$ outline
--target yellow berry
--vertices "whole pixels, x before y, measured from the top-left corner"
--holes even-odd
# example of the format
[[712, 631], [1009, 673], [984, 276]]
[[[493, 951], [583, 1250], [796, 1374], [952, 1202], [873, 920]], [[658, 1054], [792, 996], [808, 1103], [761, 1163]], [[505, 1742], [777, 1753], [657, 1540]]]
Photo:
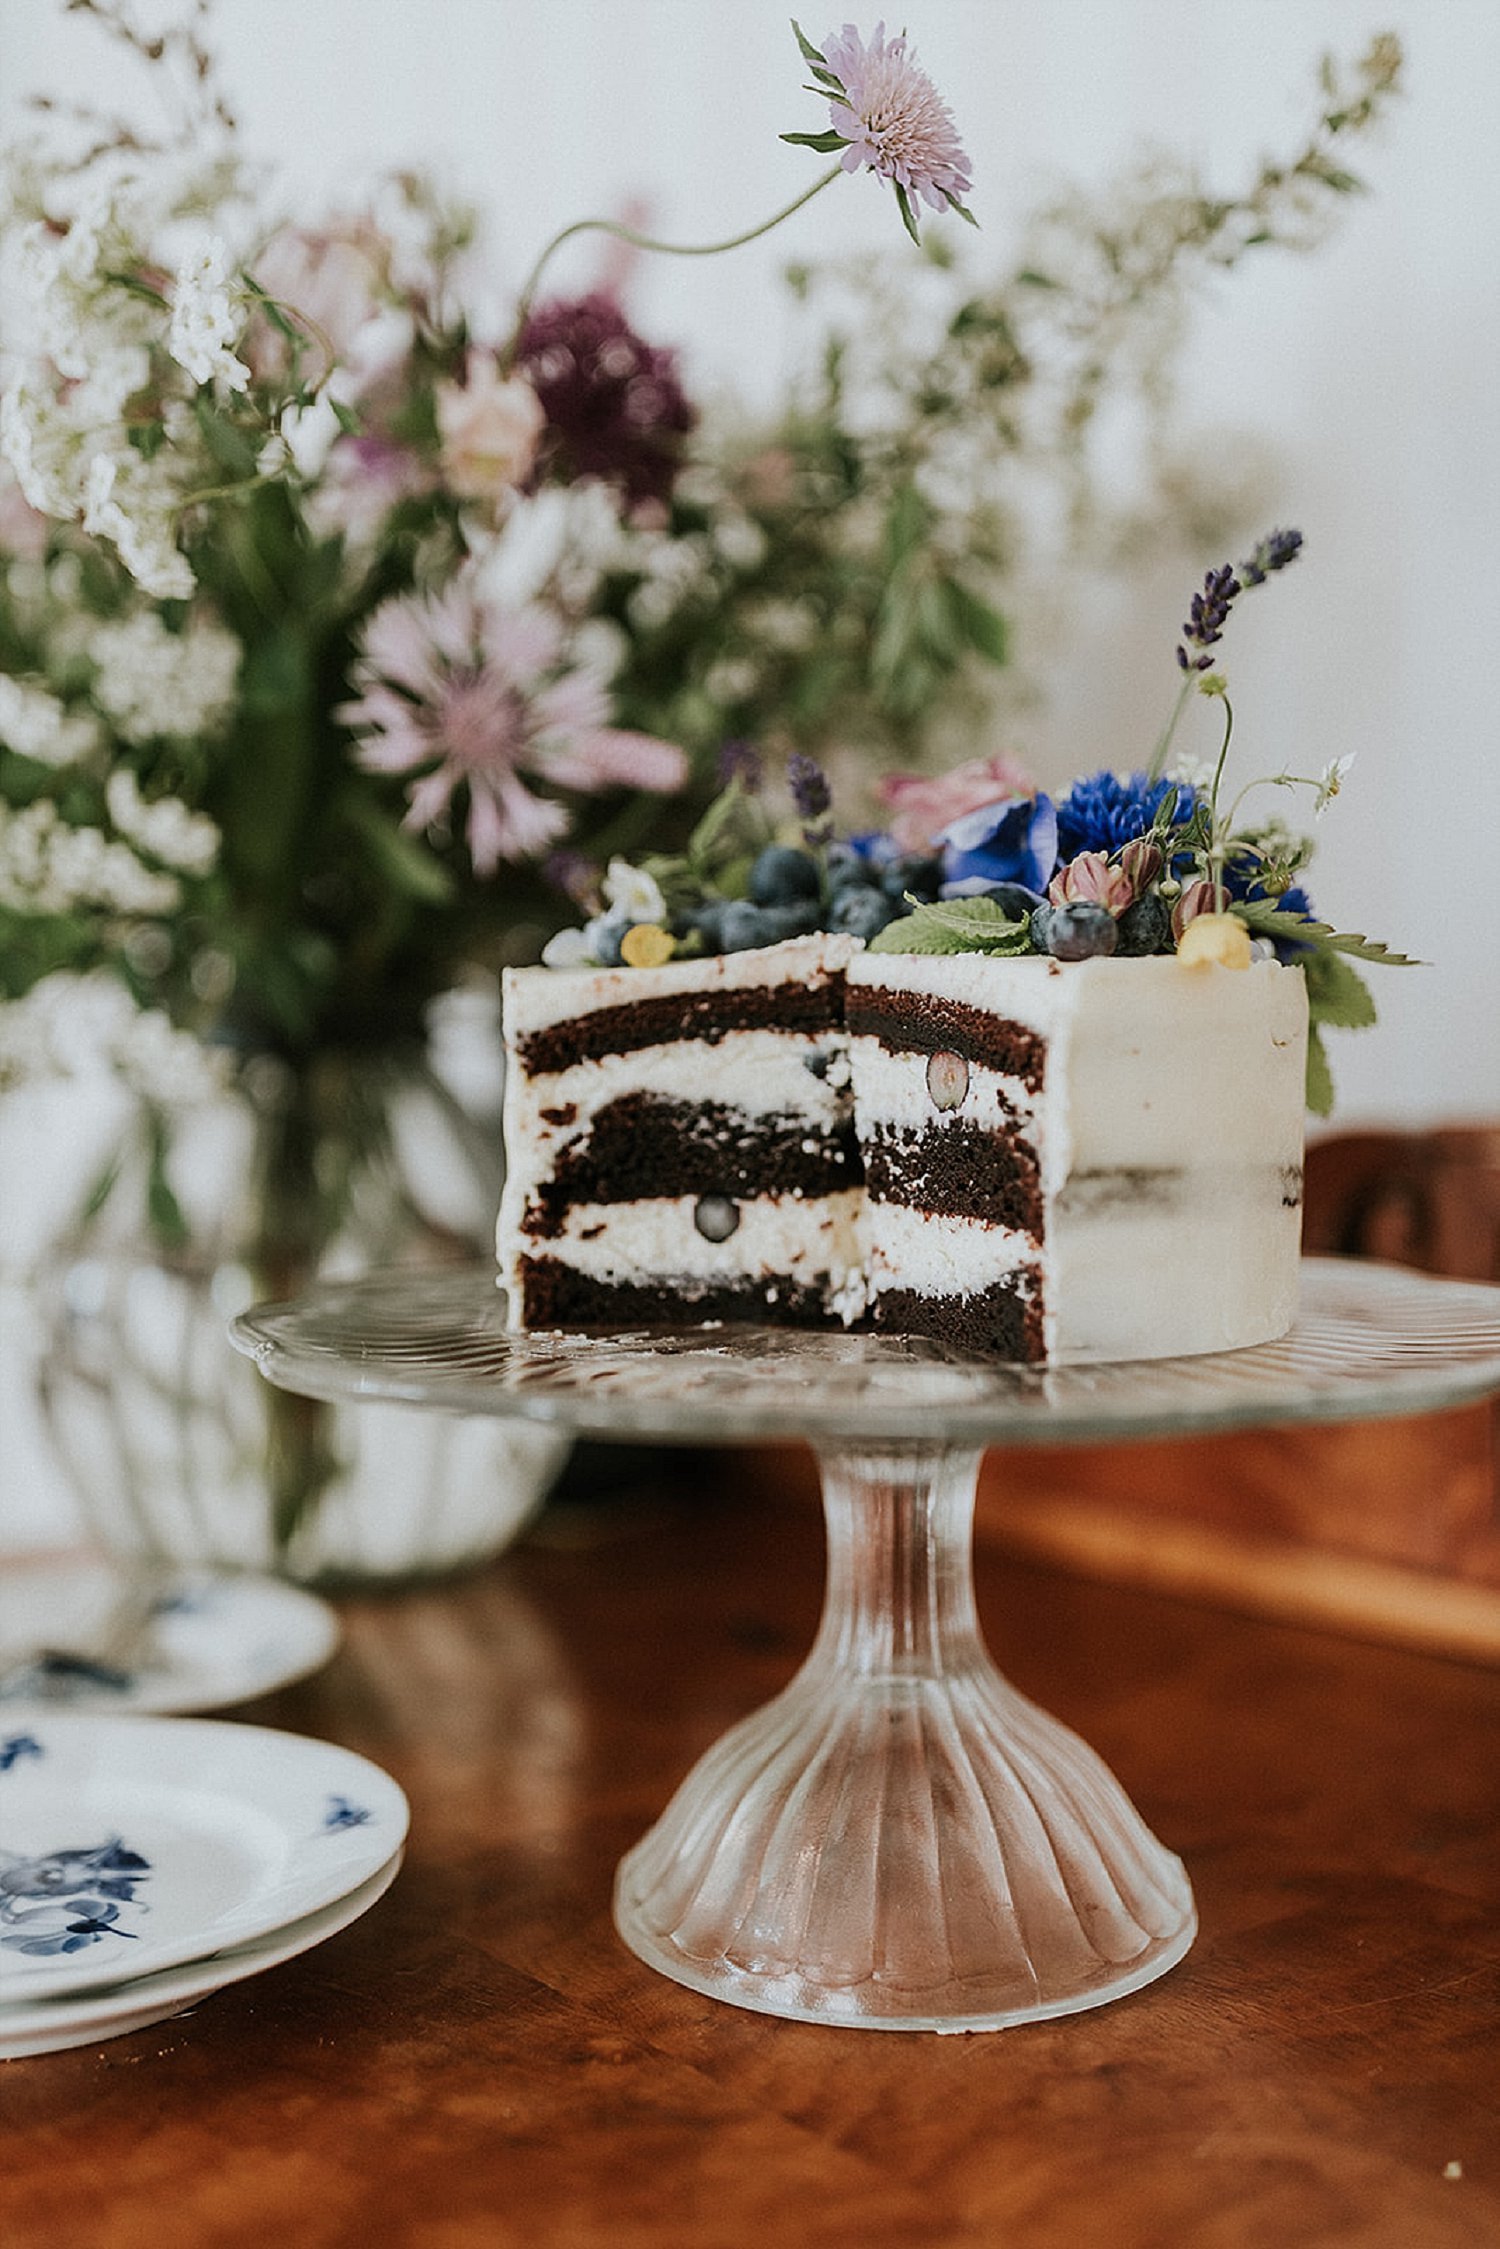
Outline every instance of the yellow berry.
[[1192, 966], [1217, 965], [1238, 970], [1250, 967], [1252, 959], [1251, 941], [1246, 925], [1235, 915], [1228, 913], [1210, 913], [1198, 916], [1188, 924], [1178, 944], [1178, 960]]
[[674, 956], [675, 944], [668, 932], [656, 924], [638, 923], [627, 929], [620, 940], [621, 957], [629, 966], [644, 968], [662, 966]]

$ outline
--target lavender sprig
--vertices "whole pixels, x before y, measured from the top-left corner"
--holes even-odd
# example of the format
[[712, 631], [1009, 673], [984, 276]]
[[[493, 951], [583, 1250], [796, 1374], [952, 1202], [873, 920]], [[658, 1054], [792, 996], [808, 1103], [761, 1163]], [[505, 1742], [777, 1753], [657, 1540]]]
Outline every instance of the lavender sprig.
[[1231, 564], [1206, 573], [1203, 591], [1192, 598], [1189, 620], [1182, 627], [1184, 641], [1203, 653], [1190, 657], [1187, 646], [1179, 644], [1176, 652], [1179, 668], [1185, 672], [1202, 672], [1211, 668], [1215, 660], [1207, 651], [1221, 640], [1233, 601], [1243, 589]]
[[787, 782], [794, 806], [803, 824], [804, 841], [814, 850], [824, 847], [830, 839], [832, 831], [830, 816], [832, 797], [827, 775], [817, 761], [802, 752], [794, 752], [787, 762]]
[[[1246, 561], [1237, 566], [1228, 563], [1206, 573], [1201, 592], [1194, 594], [1176, 653], [1177, 664], [1184, 677], [1177, 699], [1156, 747], [1148, 772], [1148, 780], [1159, 780], [1165, 766], [1168, 750], [1190, 692], [1224, 695], [1224, 676], [1216, 671], [1213, 650], [1221, 640], [1234, 601], [1249, 587], [1257, 586], [1292, 562], [1301, 550], [1304, 535], [1297, 529], [1277, 529], [1261, 538]], [[1223, 752], [1221, 747], [1218, 771], [1223, 772]]]

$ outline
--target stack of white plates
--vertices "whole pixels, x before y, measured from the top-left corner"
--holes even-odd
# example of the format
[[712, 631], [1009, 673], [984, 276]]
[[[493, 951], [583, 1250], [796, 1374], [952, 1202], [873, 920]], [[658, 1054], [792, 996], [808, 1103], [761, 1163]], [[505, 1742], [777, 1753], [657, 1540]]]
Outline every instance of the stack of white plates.
[[296, 1956], [351, 1923], [375, 1903], [396, 1877], [408, 1822], [407, 1799], [392, 1779], [368, 1760], [327, 1742], [249, 1726], [196, 1719], [0, 1712], [0, 2060], [108, 2040], [185, 2011], [219, 1989]]

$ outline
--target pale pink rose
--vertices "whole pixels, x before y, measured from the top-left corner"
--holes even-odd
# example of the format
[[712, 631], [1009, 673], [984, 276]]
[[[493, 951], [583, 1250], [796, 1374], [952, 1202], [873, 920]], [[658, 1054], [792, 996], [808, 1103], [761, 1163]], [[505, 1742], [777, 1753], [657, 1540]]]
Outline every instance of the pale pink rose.
[[1091, 851], [1079, 854], [1052, 878], [1048, 892], [1049, 902], [1056, 907], [1079, 902], [1100, 905], [1117, 917], [1135, 901], [1135, 890], [1129, 875], [1120, 868], [1112, 868], [1103, 854]]
[[918, 852], [928, 849], [952, 822], [993, 803], [1036, 795], [1036, 780], [1014, 759], [998, 754], [988, 758], [971, 760], [940, 776], [890, 775], [879, 782], [878, 795], [892, 810], [891, 834], [902, 851]]
[[494, 501], [519, 486], [531, 469], [546, 416], [536, 392], [523, 377], [502, 377], [496, 357], [490, 352], [470, 351], [463, 386], [446, 381], [437, 385], [435, 395], [443, 477], [448, 487], [459, 499]]

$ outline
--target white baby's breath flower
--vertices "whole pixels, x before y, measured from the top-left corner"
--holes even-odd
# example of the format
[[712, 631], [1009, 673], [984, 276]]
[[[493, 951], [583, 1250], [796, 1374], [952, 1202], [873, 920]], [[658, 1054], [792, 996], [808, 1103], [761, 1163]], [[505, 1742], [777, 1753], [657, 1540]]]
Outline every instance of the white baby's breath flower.
[[768, 543], [765, 533], [752, 517], [730, 513], [715, 525], [712, 535], [713, 547], [721, 558], [735, 568], [750, 570], [756, 568], [765, 558]]
[[1191, 787], [1201, 795], [1207, 796], [1212, 787], [1215, 769], [1213, 761], [1198, 758], [1186, 751], [1178, 751], [1165, 768], [1164, 779]]
[[1339, 794], [1358, 753], [1348, 753], [1329, 762], [1322, 771], [1317, 784], [1314, 806], [1315, 816], [1320, 816], [1334, 798]]
[[192, 571], [176, 544], [176, 496], [165, 479], [153, 475], [149, 464], [131, 446], [123, 445], [116, 453], [99, 452], [89, 461], [82, 517], [84, 531], [114, 543], [126, 568], [144, 591], [156, 599], [187, 599], [196, 588]]
[[21, 999], [0, 1006], [0, 1090], [44, 1079], [114, 1077], [149, 1100], [180, 1105], [210, 1098], [228, 1083], [228, 1057], [175, 1027], [161, 1010], [139, 1010], [123, 985], [109, 975], [58, 972], [44, 978]]
[[243, 301], [236, 302], [228, 286], [228, 248], [220, 236], [210, 237], [185, 258], [177, 268], [172, 291], [172, 308], [167, 341], [171, 355], [199, 385], [219, 382], [232, 392], [247, 388], [250, 378], [249, 369], [230, 348], [238, 337], [246, 316]]
[[201, 877], [213, 870], [222, 837], [216, 823], [205, 814], [193, 812], [181, 799], [169, 795], [152, 801], [142, 797], [134, 772], [121, 767], [110, 775], [106, 785], [106, 804], [116, 830], [150, 858], [182, 874]]
[[758, 668], [747, 657], [722, 659], [709, 667], [704, 679], [704, 691], [716, 703], [722, 706], [745, 700], [755, 692], [759, 678]]
[[236, 636], [212, 620], [196, 619], [181, 633], [171, 632], [154, 612], [144, 612], [94, 628], [88, 646], [96, 667], [94, 698], [124, 740], [140, 744], [162, 737], [199, 738], [221, 732], [233, 703], [243, 649]]
[[575, 969], [591, 964], [588, 939], [583, 929], [572, 927], [557, 931], [544, 945], [541, 955], [542, 964], [550, 969], [563, 970]]
[[611, 914], [637, 922], [660, 922], [665, 919], [666, 909], [664, 897], [654, 877], [618, 856], [609, 862], [602, 886], [603, 895]]
[[106, 838], [98, 829], [64, 823], [51, 799], [42, 798], [16, 811], [0, 802], [0, 905], [23, 914], [59, 915], [90, 906], [126, 917], [155, 918], [173, 913], [181, 902], [181, 885], [174, 876], [146, 868], [128, 844]]
[[87, 712], [70, 712], [60, 699], [35, 683], [0, 674], [0, 742], [22, 755], [49, 766], [62, 767], [80, 761], [96, 746], [99, 736], [98, 724]]

